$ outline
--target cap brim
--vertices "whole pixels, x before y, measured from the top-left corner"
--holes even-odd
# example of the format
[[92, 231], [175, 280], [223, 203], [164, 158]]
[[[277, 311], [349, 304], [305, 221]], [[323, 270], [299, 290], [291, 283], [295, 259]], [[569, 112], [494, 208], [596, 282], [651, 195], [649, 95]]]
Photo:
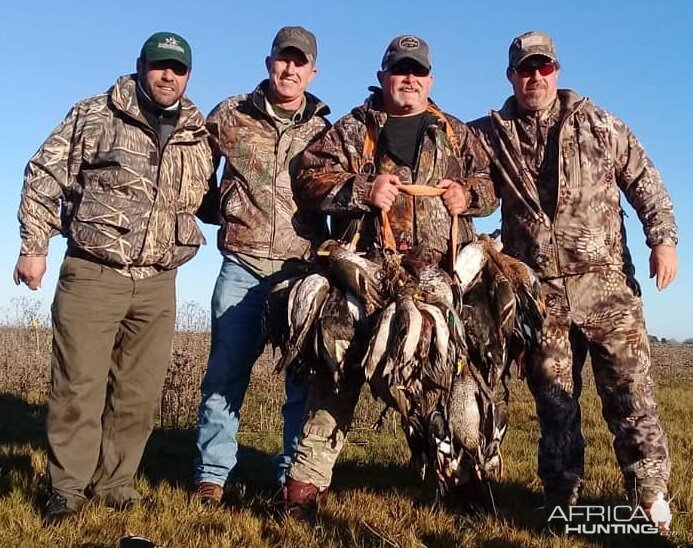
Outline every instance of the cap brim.
[[388, 71], [393, 67], [398, 64], [404, 61], [409, 61], [413, 62], [417, 64], [423, 68], [429, 71], [431, 70], [431, 66], [429, 64], [409, 55], [394, 55], [388, 58], [387, 61], [386, 66], [383, 67], [383, 70]]
[[276, 46], [272, 51], [272, 55], [274, 56], [280, 53], [289, 48], [295, 49], [301, 52], [305, 56], [306, 60], [314, 64], [315, 63], [315, 59], [312, 52], [306, 51], [305, 44], [288, 41]]
[[174, 52], [164, 50], [160, 50], [162, 51], [153, 52], [146, 55], [146, 60], [150, 62], [172, 61], [176, 61], [184, 66], [190, 71], [191, 63], [183, 56]]
[[512, 68], [516, 68], [520, 66], [528, 59], [535, 57], [542, 57], [547, 59], [555, 63], [557, 60], [555, 56], [544, 52], [530, 52], [520, 57]]

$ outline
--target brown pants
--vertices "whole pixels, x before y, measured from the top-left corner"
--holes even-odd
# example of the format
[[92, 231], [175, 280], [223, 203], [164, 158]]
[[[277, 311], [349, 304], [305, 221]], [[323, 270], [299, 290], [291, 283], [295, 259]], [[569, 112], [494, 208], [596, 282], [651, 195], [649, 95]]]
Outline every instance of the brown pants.
[[84, 501], [86, 488], [91, 485], [96, 496], [116, 501], [134, 494], [133, 480], [148, 438], [154, 426], [162, 388], [170, 356], [175, 320], [175, 269], [140, 280], [134, 280], [96, 263], [73, 257], [66, 257], [62, 265], [52, 309], [53, 340], [52, 353], [52, 377], [48, 405], [47, 429], [49, 448], [49, 472], [52, 489], [66, 498], [71, 506], [77, 507]]

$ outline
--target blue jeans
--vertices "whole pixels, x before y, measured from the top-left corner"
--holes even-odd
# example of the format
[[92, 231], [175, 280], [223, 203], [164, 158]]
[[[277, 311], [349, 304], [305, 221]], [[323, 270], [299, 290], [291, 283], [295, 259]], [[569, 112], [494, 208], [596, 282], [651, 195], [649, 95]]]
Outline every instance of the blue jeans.
[[[212, 297], [211, 345], [207, 368], [201, 387], [201, 398], [197, 427], [197, 455], [194, 466], [194, 479], [195, 483], [208, 482], [224, 485], [237, 462], [237, 434], [240, 417], [240, 411], [249, 383], [252, 366], [262, 351], [261, 342], [261, 319], [267, 295], [275, 281], [270, 278], [259, 278], [231, 259], [224, 257]], [[284, 421], [283, 436], [283, 452], [274, 459], [278, 483], [282, 484], [297, 442], [304, 416], [307, 393], [307, 382], [286, 374], [285, 380], [286, 400], [282, 408]]]

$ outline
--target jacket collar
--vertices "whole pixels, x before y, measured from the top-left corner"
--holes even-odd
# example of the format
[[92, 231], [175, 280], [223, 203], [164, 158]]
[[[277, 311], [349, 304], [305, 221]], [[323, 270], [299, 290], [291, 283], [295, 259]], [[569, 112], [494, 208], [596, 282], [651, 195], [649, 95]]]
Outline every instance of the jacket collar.
[[[118, 110], [132, 118], [144, 123], [147, 123], [146, 119], [141, 111], [137, 98], [136, 85], [136, 74], [131, 74], [120, 77], [108, 92], [109, 99], [112, 105]], [[187, 97], [183, 96], [180, 100], [181, 105], [180, 110], [180, 114], [175, 129], [188, 128], [197, 130], [205, 128], [205, 120], [203, 115], [199, 110]]]
[[[298, 123], [304, 123], [312, 118], [316, 116], [325, 117], [330, 114], [330, 110], [327, 104], [322, 101], [317, 97], [309, 92], [304, 92], [306, 102], [302, 118]], [[271, 116], [267, 111], [265, 104], [265, 100], [267, 96], [267, 91], [269, 84], [269, 80], [265, 78], [254, 90], [250, 96], [250, 101], [256, 109], [264, 115], [271, 118]]]

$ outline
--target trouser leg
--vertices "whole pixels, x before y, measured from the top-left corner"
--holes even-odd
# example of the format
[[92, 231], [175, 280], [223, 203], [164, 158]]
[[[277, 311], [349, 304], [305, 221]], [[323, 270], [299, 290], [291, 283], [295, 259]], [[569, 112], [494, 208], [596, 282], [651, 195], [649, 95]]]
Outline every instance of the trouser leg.
[[349, 370], [345, 379], [340, 384], [339, 390], [335, 392], [334, 382], [330, 374], [321, 366], [310, 384], [307, 405], [307, 414], [300, 439], [287, 475], [292, 480], [316, 486], [322, 491], [328, 488], [331, 482], [334, 465], [343, 447], [364, 380], [361, 370]]
[[661, 424], [653, 389], [653, 381], [650, 374], [650, 351], [641, 300], [628, 285], [624, 275], [619, 272], [607, 272], [586, 277], [575, 291], [591, 296], [590, 315], [586, 324], [595, 379], [602, 404], [602, 413], [614, 438], [614, 449], [627, 489], [647, 502], [652, 502], [660, 490], [666, 494], [670, 471], [670, 460], [667, 439]]
[[212, 297], [212, 336], [208, 364], [201, 388], [201, 400], [198, 417], [196, 446], [198, 453], [194, 466], [195, 483], [208, 482], [224, 485], [236, 463], [237, 447], [237, 434], [240, 417], [240, 411], [248, 386], [252, 367], [260, 353], [261, 319], [267, 292], [268, 285], [228, 258], [224, 258]]
[[95, 263], [68, 256], [62, 265], [52, 308], [53, 342], [52, 350], [51, 385], [48, 400], [47, 433], [49, 448], [49, 460], [48, 467], [52, 488], [67, 499], [69, 505], [76, 507], [84, 501], [84, 491], [90, 482], [99, 458], [102, 433], [102, 417], [111, 362], [111, 354], [121, 321], [129, 307], [132, 288], [131, 280]]
[[285, 386], [286, 400], [282, 407], [283, 425], [283, 450], [274, 460], [278, 484], [284, 484], [286, 473], [290, 465], [292, 457], [297, 447], [302, 425], [305, 417], [309, 385], [307, 376], [293, 374], [288, 371], [285, 375]]
[[176, 270], [172, 270], [141, 280], [134, 281], [132, 303], [120, 327], [112, 355], [109, 387], [102, 422], [103, 429], [99, 467], [94, 476], [94, 493], [114, 504], [125, 503], [139, 497], [132, 484], [147, 441], [155, 424], [160, 403], [161, 392], [170, 359], [176, 312], [175, 285]]
[[575, 499], [579, 493], [584, 475], [584, 440], [581, 430], [581, 411], [578, 399], [581, 387], [580, 375], [585, 356], [585, 342], [572, 325], [569, 308], [562, 279], [543, 283], [543, 288], [547, 305], [547, 317], [540, 334], [539, 346], [528, 358], [528, 384], [534, 398], [541, 432], [538, 455], [538, 473], [542, 481], [547, 496], [570, 499]]

